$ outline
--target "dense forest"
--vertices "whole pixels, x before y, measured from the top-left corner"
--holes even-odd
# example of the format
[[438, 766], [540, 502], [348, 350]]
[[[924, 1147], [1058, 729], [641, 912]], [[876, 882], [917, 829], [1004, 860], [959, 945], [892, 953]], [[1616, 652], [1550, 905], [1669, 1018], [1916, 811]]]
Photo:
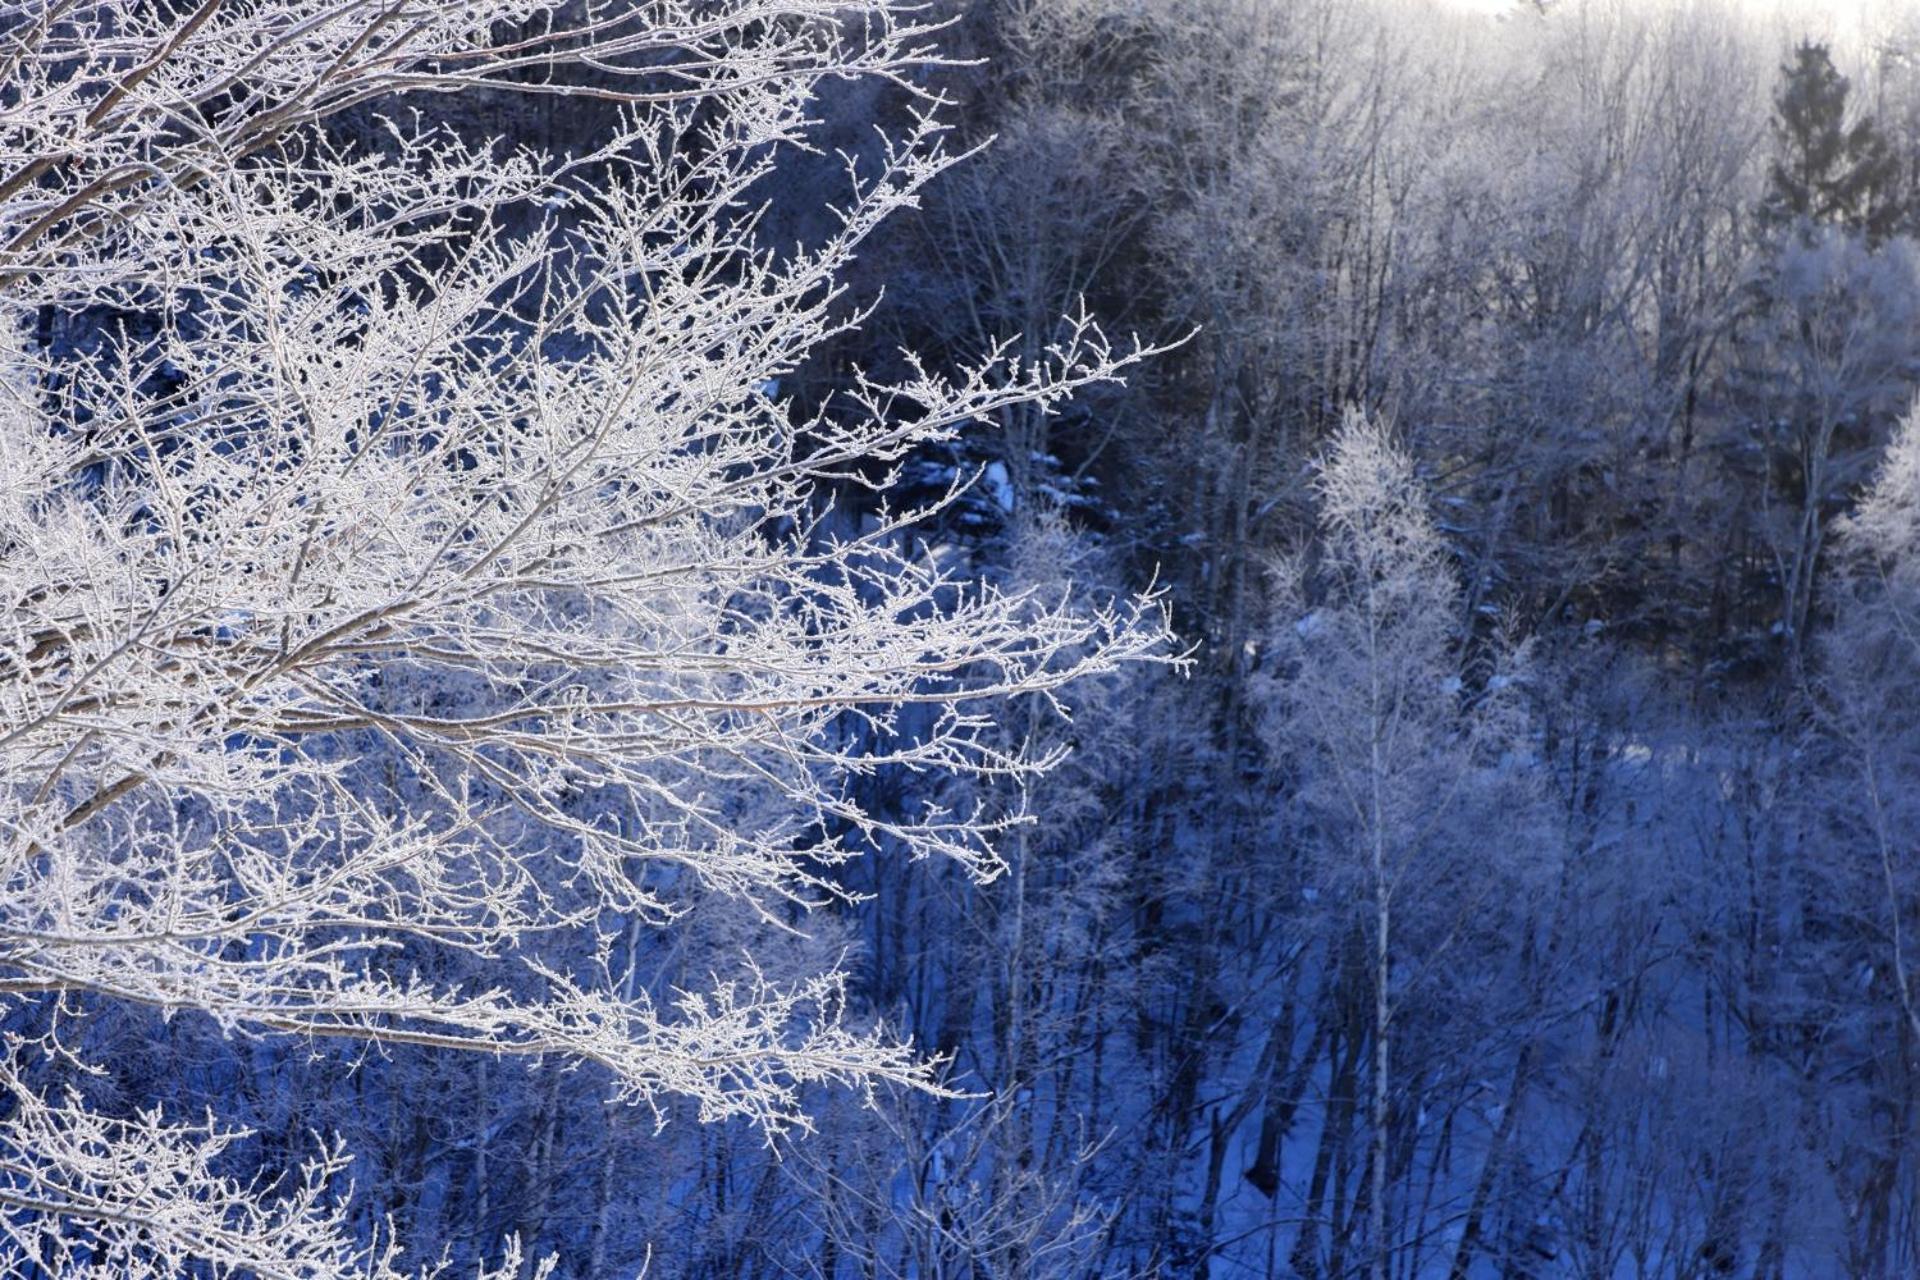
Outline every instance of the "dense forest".
[[[39, 0], [0, 8], [0, 302], [8, 316], [0, 442], [0, 1036], [0, 1276], [496, 1274], [729, 1280], [1885, 1278], [1920, 1272], [1920, 16], [1808, 29], [1727, 0], [1534, 0], [1471, 10], [1433, 0], [938, 0], [930, 9], [758, 0], [428, 4]], [[647, 422], [615, 442], [602, 407], [634, 398]]]

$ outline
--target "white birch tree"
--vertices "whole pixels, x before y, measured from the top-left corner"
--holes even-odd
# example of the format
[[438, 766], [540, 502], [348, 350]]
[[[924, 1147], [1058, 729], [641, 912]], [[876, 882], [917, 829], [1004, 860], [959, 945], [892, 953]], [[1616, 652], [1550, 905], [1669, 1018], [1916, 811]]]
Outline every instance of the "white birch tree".
[[1505, 783], [1500, 754], [1516, 742], [1520, 721], [1513, 673], [1498, 669], [1467, 686], [1461, 585], [1447, 548], [1431, 518], [1413, 461], [1377, 422], [1351, 411], [1318, 469], [1319, 542], [1314, 556], [1281, 566], [1266, 726], [1269, 742], [1301, 771], [1301, 791], [1327, 849], [1320, 870], [1323, 885], [1356, 908], [1350, 924], [1364, 940], [1370, 1013], [1366, 1077], [1368, 1101], [1367, 1272], [1378, 1279], [1395, 1272], [1396, 1225], [1389, 1207], [1395, 1092], [1393, 1033], [1399, 1005], [1412, 990], [1404, 961], [1415, 954], [1429, 963], [1466, 934], [1502, 882], [1499, 858], [1469, 855], [1460, 818], [1486, 819], [1485, 800]]
[[[836, 282], [864, 238], [949, 162], [928, 112], [849, 176], [832, 235], [775, 253], [758, 232], [756, 187], [805, 136], [815, 92], [830, 77], [888, 76], [909, 92], [930, 31], [877, 0], [261, 1], [32, 0], [0, 12], [0, 611], [0, 998], [9, 1014], [0, 1127], [0, 1274], [384, 1275], [400, 1265], [393, 1243], [355, 1238], [338, 1204], [345, 1152], [329, 1144], [286, 1186], [236, 1182], [219, 1171], [227, 1128], [153, 1109], [127, 1120], [36, 1089], [34, 1062], [68, 1057], [64, 1016], [102, 998], [207, 1017], [231, 1035], [416, 1045], [589, 1064], [631, 1103], [690, 1098], [705, 1118], [746, 1117], [774, 1134], [806, 1125], [799, 1090], [810, 1081], [936, 1087], [932, 1066], [908, 1046], [847, 1021], [841, 974], [778, 980], [751, 965], [663, 1008], [610, 975], [610, 938], [630, 923], [674, 917], [689, 887], [735, 895], [781, 927], [839, 892], [832, 866], [880, 844], [994, 875], [997, 819], [980, 810], [882, 818], [849, 797], [848, 778], [885, 767], [1031, 779], [1054, 757], [1004, 748], [989, 732], [992, 701], [1164, 653], [1165, 621], [1151, 600], [1087, 607], [958, 581], [900, 535], [917, 513], [889, 511], [856, 539], [821, 535], [822, 484], [886, 486], [891, 463], [1013, 403], [1050, 404], [1132, 361], [1081, 320], [1035, 360], [990, 351], [975, 369], [854, 382], [839, 399], [805, 411], [774, 392], [822, 341], [856, 323]], [[539, 154], [420, 123], [401, 96], [477, 89], [613, 101], [618, 123], [589, 154]], [[499, 975], [490, 986], [438, 987], [412, 961], [434, 949], [466, 954]], [[324, 122], [351, 108], [386, 131], [379, 149], [340, 143]], [[544, 940], [571, 935], [598, 947], [598, 967], [543, 962]], [[48, 345], [49, 316], [92, 327], [79, 345]]]

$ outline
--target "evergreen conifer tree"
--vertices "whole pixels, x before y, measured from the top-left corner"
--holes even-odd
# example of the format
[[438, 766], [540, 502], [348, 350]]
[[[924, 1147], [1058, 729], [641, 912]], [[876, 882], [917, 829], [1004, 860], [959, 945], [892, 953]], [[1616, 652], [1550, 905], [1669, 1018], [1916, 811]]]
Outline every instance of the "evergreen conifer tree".
[[1902, 226], [1908, 213], [1897, 191], [1898, 167], [1890, 145], [1870, 115], [1847, 124], [1849, 80], [1836, 69], [1826, 44], [1808, 41], [1796, 46], [1793, 62], [1781, 68], [1784, 84], [1775, 98], [1774, 131], [1779, 152], [1770, 169], [1769, 189], [1760, 209], [1761, 223], [1767, 227], [1837, 225], [1877, 244]]

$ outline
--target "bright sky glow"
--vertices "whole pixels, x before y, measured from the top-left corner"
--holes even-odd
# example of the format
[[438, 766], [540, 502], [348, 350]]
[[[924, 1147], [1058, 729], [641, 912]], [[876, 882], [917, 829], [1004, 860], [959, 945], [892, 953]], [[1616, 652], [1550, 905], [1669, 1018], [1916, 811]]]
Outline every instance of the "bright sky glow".
[[[1725, 0], [1729, 7], [1748, 12], [1760, 19], [1781, 21], [1800, 34], [1823, 37], [1843, 42], [1879, 33], [1915, 16], [1915, 0]], [[1433, 0], [1439, 8], [1492, 17], [1515, 13], [1527, 7], [1527, 0]], [[1638, 0], [1646, 8], [1670, 8], [1690, 5], [1694, 0]], [[1559, 0], [1564, 5], [1576, 0]]]

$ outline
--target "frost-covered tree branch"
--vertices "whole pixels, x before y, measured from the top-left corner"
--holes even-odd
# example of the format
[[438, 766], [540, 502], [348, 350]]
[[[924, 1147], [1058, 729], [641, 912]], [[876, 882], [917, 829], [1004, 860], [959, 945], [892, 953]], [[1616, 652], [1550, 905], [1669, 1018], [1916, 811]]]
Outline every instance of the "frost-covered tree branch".
[[[925, 31], [876, 3], [374, 4], [151, 5], [126, 3], [24, 5], [5, 20], [0, 269], [9, 316], [0, 375], [0, 994], [11, 1004], [97, 996], [208, 1015], [233, 1034], [340, 1037], [592, 1062], [627, 1099], [692, 1098], [707, 1117], [748, 1116], [772, 1132], [805, 1124], [796, 1089], [812, 1080], [932, 1087], [930, 1064], [885, 1036], [845, 1026], [838, 976], [728, 978], [665, 1009], [610, 980], [605, 941], [588, 973], [543, 964], [538, 943], [560, 932], [597, 940], [608, 915], [670, 919], [695, 885], [752, 902], [770, 924], [839, 894], [832, 865], [881, 845], [994, 874], [996, 817], [931, 808], [906, 817], [867, 810], [848, 780], [889, 767], [1025, 779], [1053, 763], [988, 732], [995, 702], [1167, 652], [1156, 601], [1066, 603], [956, 580], [908, 536], [917, 512], [886, 511], [858, 537], [832, 537], [822, 522], [828, 482], [886, 489], [888, 464], [1014, 402], [1049, 405], [1135, 361], [1081, 317], [1038, 359], [991, 351], [978, 367], [887, 383], [860, 376], [845, 395], [807, 412], [773, 392], [824, 341], [854, 322], [837, 283], [864, 239], [950, 161], [928, 116], [849, 175], [834, 231], [780, 253], [762, 243], [754, 188], [803, 134], [822, 78], [892, 74], [926, 55]], [[129, 1123], [37, 1096], [22, 1074], [0, 1139], [14, 1155], [4, 1229], [58, 1251], [86, 1232], [166, 1272], [176, 1257], [260, 1275], [326, 1274], [314, 1257], [344, 1257], [323, 1185], [345, 1157], [323, 1154], [281, 1210], [211, 1172], [225, 1130], [157, 1114]], [[590, 155], [538, 155], [414, 120], [398, 95], [483, 88], [574, 94], [582, 83], [619, 102], [618, 124]], [[493, 989], [443, 989], [417, 971], [422, 948], [461, 950], [499, 969]], [[384, 145], [347, 145], [320, 125], [378, 103]], [[73, 350], [45, 342], [46, 315], [114, 316]], [[132, 1183], [165, 1160], [193, 1209], [158, 1203]]]

